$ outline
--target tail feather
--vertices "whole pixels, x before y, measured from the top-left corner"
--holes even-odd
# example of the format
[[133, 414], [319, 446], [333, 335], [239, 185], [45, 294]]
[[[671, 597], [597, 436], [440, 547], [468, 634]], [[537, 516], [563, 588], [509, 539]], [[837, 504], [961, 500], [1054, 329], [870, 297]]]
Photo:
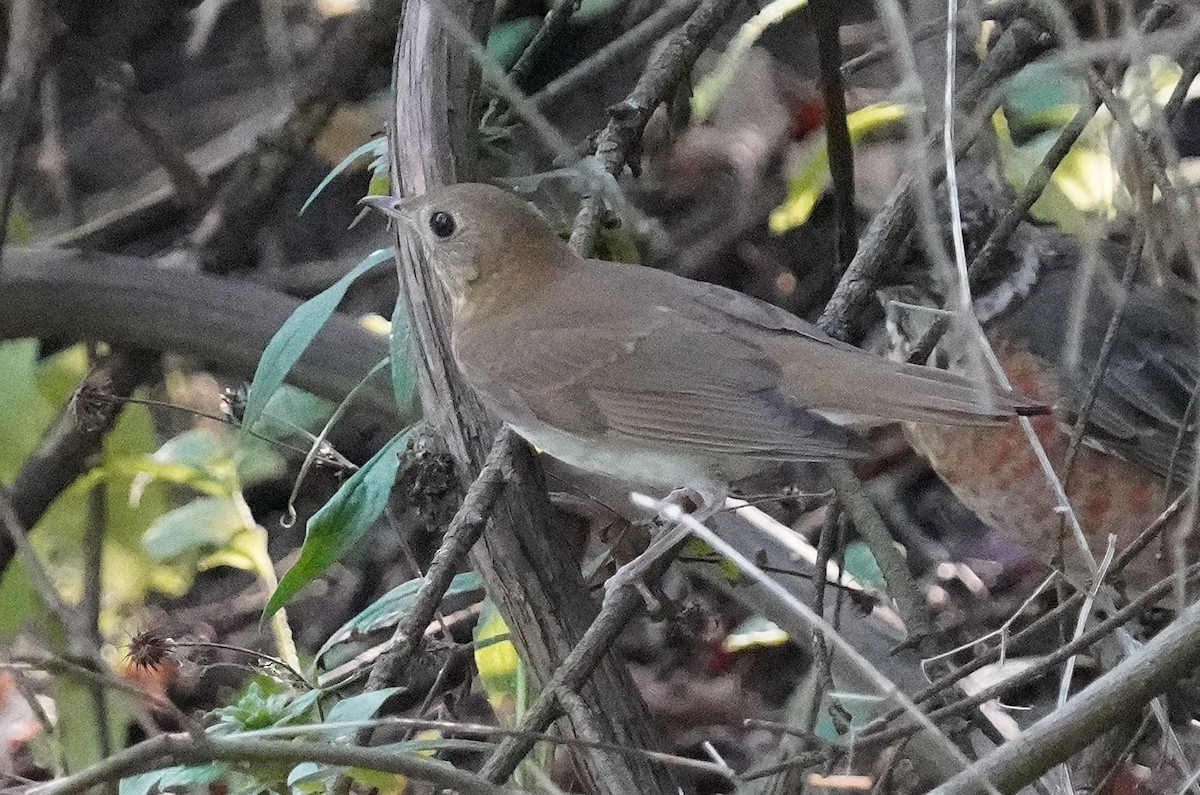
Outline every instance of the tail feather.
[[784, 374], [791, 392], [805, 405], [817, 411], [895, 421], [968, 426], [1002, 425], [1015, 416], [1030, 416], [1050, 413], [1050, 408], [1016, 391], [975, 381], [953, 373], [926, 366], [896, 363], [864, 352], [830, 346], [815, 351], [808, 349], [804, 357], [785, 359]]

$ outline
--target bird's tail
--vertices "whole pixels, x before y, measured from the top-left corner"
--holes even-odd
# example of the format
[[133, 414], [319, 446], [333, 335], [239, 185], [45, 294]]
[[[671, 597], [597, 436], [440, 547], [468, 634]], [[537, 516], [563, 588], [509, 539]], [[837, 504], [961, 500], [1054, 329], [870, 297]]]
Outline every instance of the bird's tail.
[[784, 365], [785, 377], [794, 395], [811, 410], [838, 416], [963, 426], [1001, 425], [1015, 416], [1033, 416], [1051, 413], [1051, 408], [1014, 390], [982, 383], [933, 367], [892, 362], [856, 349], [828, 346], [816, 352], [808, 351], [802, 363]]

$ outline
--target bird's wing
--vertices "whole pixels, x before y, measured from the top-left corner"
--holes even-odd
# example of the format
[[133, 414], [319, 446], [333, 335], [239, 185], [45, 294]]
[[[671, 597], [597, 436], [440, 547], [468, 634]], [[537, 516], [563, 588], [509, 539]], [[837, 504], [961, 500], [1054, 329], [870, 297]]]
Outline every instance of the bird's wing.
[[[584, 385], [589, 396], [601, 409], [611, 430], [627, 437], [662, 443], [681, 443], [722, 454], [744, 455], [769, 459], [822, 460], [856, 455], [850, 433], [812, 413], [781, 388], [782, 373], [778, 365], [751, 344], [709, 328], [692, 327], [681, 317], [650, 334], [621, 359]], [[645, 373], [654, 373], [648, 383]]]
[[[1188, 472], [1194, 463], [1194, 428], [1180, 434], [1197, 382], [1197, 353], [1193, 330], [1195, 321], [1185, 313], [1171, 313], [1169, 305], [1140, 291], [1132, 296], [1116, 340], [1115, 346], [1089, 418], [1088, 430], [1095, 442], [1164, 476], [1171, 470], [1176, 478]], [[1091, 376], [1091, 367], [1075, 367], [1072, 376], [1079, 400], [1083, 401]], [[1101, 334], [1094, 334], [1095, 340], [1085, 345], [1084, 359], [1092, 363], [1098, 355]], [[1111, 313], [1103, 318], [1106, 326]], [[1194, 407], [1191, 422], [1195, 422]]]
[[[1115, 338], [1113, 350], [1085, 426], [1087, 442], [1165, 476], [1171, 470], [1176, 477], [1186, 474], [1194, 464], [1195, 407], [1189, 419], [1185, 418], [1197, 384], [1200, 361], [1197, 350], [1195, 310], [1176, 291], [1154, 284], [1135, 285]], [[1058, 363], [1075, 406], [1084, 403], [1104, 338], [1113, 315], [1116, 284], [1106, 271], [1093, 276], [1081, 321], [1062, 309], [1076, 300], [1081, 278], [1077, 267], [1066, 267], [1046, 272], [1026, 301], [996, 321], [1014, 329], [1034, 354]], [[1073, 361], [1063, 359], [1070, 348], [1080, 352]], [[1122, 252], [1115, 250], [1106, 259], [1119, 262]]]
[[936, 368], [893, 362], [829, 337], [813, 325], [780, 308], [718, 286], [687, 281], [688, 289], [697, 305], [710, 309], [706, 322], [712, 326], [723, 325], [729, 335], [754, 335], [765, 353], [782, 366], [784, 388], [803, 405], [835, 414], [893, 420], [967, 426], [1001, 424], [1015, 414], [1038, 413], [1046, 409], [1016, 392], [994, 385], [985, 385]]
[[[673, 310], [632, 298], [619, 316], [523, 317], [519, 326], [506, 327], [501, 319], [489, 325], [491, 339], [467, 336], [455, 342], [456, 355], [469, 381], [502, 416], [518, 426], [531, 417], [583, 438], [623, 440], [689, 448], [718, 456], [745, 456], [770, 460], [823, 460], [857, 455], [851, 434], [808, 411], [779, 388], [779, 367], [747, 342], [706, 327]], [[504, 356], [494, 356], [496, 334], [506, 341]]]

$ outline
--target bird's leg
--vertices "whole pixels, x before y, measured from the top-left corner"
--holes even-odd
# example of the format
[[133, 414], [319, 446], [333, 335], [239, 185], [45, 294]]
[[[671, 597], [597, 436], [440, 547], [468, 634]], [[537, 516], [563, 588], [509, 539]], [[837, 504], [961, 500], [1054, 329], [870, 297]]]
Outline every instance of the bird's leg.
[[701, 490], [689, 487], [685, 487], [672, 490], [663, 501], [668, 504], [675, 506], [684, 513], [691, 515], [699, 521], [703, 521], [715, 511], [723, 502], [722, 495], [708, 494]]
[[691, 531], [687, 524], [675, 521], [670, 514], [681, 512], [701, 523], [724, 504], [724, 491], [715, 489], [709, 490], [682, 488], [672, 491], [662, 503], [658, 523], [664, 527], [641, 554], [619, 568], [605, 583], [606, 594], [612, 593], [626, 585], [633, 584], [640, 589], [650, 605], [657, 601], [645, 591], [646, 586], [641, 582], [647, 570], [664, 557], [673, 554], [686, 539]]

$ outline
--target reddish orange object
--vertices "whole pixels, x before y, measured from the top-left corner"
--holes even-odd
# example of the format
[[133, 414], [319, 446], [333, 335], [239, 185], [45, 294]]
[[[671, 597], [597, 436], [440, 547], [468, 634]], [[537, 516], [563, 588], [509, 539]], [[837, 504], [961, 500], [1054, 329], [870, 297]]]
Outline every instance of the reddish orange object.
[[[1119, 551], [1136, 539], [1169, 505], [1165, 476], [1172, 471], [1176, 495], [1194, 463], [1192, 432], [1179, 436], [1196, 382], [1197, 362], [1194, 311], [1175, 290], [1152, 283], [1136, 284], [1116, 333], [1112, 353], [1085, 427], [1085, 435], [1069, 477], [1064, 468], [1072, 427], [1084, 404], [1120, 289], [1110, 271], [1080, 274], [1077, 255], [1064, 254], [1044, 268], [1033, 286], [1029, 284], [986, 323], [987, 336], [1016, 390], [1054, 407], [1054, 414], [1030, 419], [1060, 479], [1065, 479], [1068, 496], [1097, 562], [1103, 559], [1111, 533]], [[906, 426], [912, 443], [964, 503], [1046, 563], [1062, 560], [1068, 573], [1085, 582], [1090, 571], [1059, 512], [1057, 500], [1022, 428], [1014, 426], [949, 430], [933, 426]], [[1166, 525], [1164, 538], [1143, 549], [1125, 571], [1124, 582], [1142, 591], [1173, 571], [1177, 559], [1173, 552], [1179, 535], [1179, 519]], [[1121, 261], [1124, 253], [1115, 244], [1102, 251], [1110, 264]], [[1186, 538], [1185, 560], [1197, 560], [1195, 543]]]
[[[1047, 564], [1059, 557], [1061, 531], [1065, 528], [1062, 548], [1069, 573], [1085, 574], [1087, 565], [1079, 559], [1069, 530], [1056, 510], [1057, 499], [1022, 428], [1014, 426], [991, 428], [948, 428], [930, 425], [909, 425], [907, 431], [917, 450], [927, 457], [939, 475], [969, 508], [1001, 529]], [[1079, 450], [1068, 485], [1068, 496], [1098, 561], [1104, 557], [1108, 534], [1115, 534], [1118, 551], [1130, 543], [1155, 520], [1167, 504], [1162, 480], [1143, 468], [1121, 458], [1083, 445]], [[1017, 390], [1054, 405], [1065, 392], [1055, 366], [1024, 348], [1004, 344], [995, 351]], [[1060, 413], [1031, 418], [1032, 425], [1061, 479], [1070, 437], [1069, 419]], [[1156, 580], [1170, 572], [1170, 560], [1161, 560], [1155, 544], [1130, 565], [1129, 573], [1135, 581]]]

